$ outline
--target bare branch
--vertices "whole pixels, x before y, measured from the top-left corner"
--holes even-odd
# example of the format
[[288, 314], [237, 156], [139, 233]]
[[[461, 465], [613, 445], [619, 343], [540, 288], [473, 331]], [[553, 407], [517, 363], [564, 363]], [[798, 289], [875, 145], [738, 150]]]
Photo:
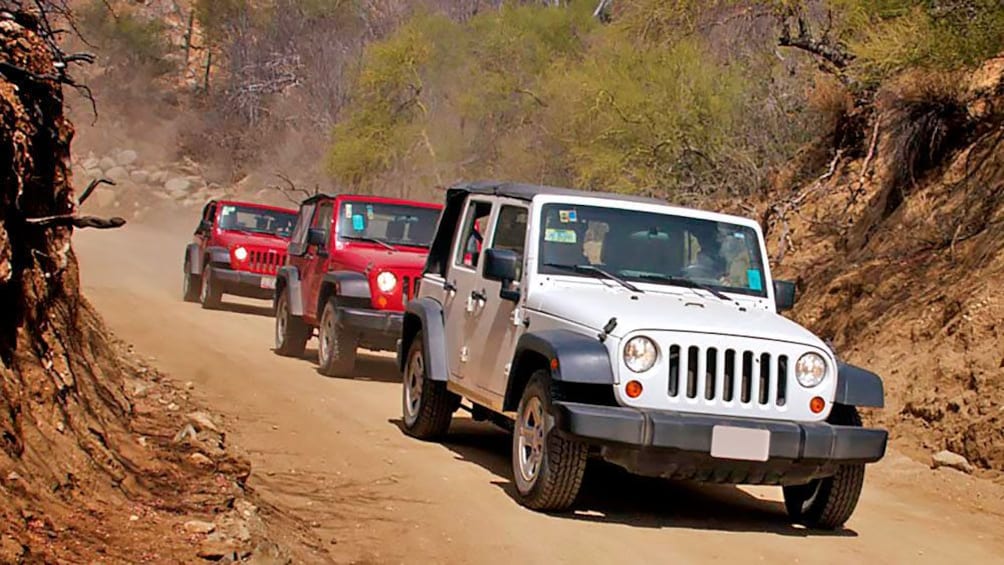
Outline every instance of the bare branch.
[[99, 178], [91, 181], [82, 193], [78, 199], [78, 205], [82, 205], [89, 197], [97, 186], [101, 184], [107, 184], [113, 186], [117, 185], [115, 182], [104, 178]]

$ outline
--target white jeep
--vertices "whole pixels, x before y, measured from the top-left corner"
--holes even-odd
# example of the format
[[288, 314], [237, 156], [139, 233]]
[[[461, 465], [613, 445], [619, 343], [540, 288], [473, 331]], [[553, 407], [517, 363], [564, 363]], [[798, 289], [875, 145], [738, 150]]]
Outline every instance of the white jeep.
[[442, 436], [465, 398], [475, 419], [492, 421], [513, 430], [512, 466], [518, 500], [529, 508], [553, 511], [569, 508], [577, 496], [590, 454], [642, 475], [720, 483], [781, 485], [790, 517], [810, 527], [838, 528], [852, 515], [862, 488], [865, 464], [883, 458], [888, 432], [862, 427], [857, 407], [883, 407], [883, 384], [877, 375], [840, 362], [828, 346], [809, 331], [778, 314], [794, 303], [794, 284], [772, 280], [760, 226], [750, 219], [668, 206], [656, 200], [511, 183], [477, 183], [450, 188], [417, 297], [407, 305], [397, 357], [403, 374], [403, 421], [407, 433], [426, 440]]

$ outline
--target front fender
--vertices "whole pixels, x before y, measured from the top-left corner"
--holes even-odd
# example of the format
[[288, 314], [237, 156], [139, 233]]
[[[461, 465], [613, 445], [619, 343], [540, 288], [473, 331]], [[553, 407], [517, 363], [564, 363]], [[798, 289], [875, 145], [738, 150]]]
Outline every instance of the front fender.
[[404, 318], [401, 344], [398, 350], [398, 363], [400, 370], [404, 372], [408, 352], [414, 339], [418, 332], [422, 331], [422, 341], [426, 375], [431, 380], [444, 382], [448, 380], [449, 371], [445, 331], [445, 325], [442, 305], [434, 299], [427, 297], [408, 302]]
[[371, 296], [369, 282], [364, 274], [353, 271], [334, 271], [325, 274], [321, 280], [317, 308], [319, 318], [325, 304], [329, 297], [334, 296], [343, 300], [347, 303], [362, 306], [371, 306]]
[[[286, 289], [289, 303], [290, 314], [296, 316], [303, 316], [304, 312], [300, 278], [297, 268], [293, 266], [287, 265], [280, 268], [277, 273], [277, 290]], [[278, 300], [279, 292], [276, 292], [275, 299]]]
[[206, 248], [206, 254], [209, 258], [209, 265], [217, 265], [229, 267], [230, 265], [230, 251], [224, 247], [213, 246]]
[[850, 406], [884, 408], [884, 387], [881, 378], [877, 375], [859, 367], [839, 362], [835, 400], [836, 403]]
[[185, 259], [185, 265], [186, 273], [192, 275], [201, 275], [202, 271], [202, 255], [200, 252], [200, 246], [196, 243], [191, 243], [186, 246]]
[[512, 370], [512, 374], [520, 374], [521, 365], [530, 353], [543, 357], [548, 360], [552, 379], [556, 381], [592, 384], [616, 384], [607, 348], [596, 337], [584, 335], [567, 330], [546, 330], [526, 333], [521, 336], [517, 344]]

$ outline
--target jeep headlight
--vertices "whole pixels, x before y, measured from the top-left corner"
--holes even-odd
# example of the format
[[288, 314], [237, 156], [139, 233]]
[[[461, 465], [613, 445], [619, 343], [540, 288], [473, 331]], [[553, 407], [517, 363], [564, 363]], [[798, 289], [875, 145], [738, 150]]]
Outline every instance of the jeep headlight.
[[642, 336], [638, 336], [629, 340], [625, 345], [623, 353], [625, 365], [633, 372], [640, 373], [647, 371], [654, 365], [658, 357], [658, 349], [656, 345], [650, 338]]
[[234, 257], [239, 261], [245, 261], [248, 257], [248, 252], [246, 248], [240, 246], [234, 249]]
[[827, 365], [825, 359], [820, 355], [812, 351], [801, 356], [798, 360], [795, 366], [795, 376], [797, 380], [803, 387], [810, 388], [818, 386], [827, 377]]
[[384, 293], [389, 293], [394, 290], [397, 284], [397, 278], [392, 272], [382, 272], [377, 276], [376, 281], [378, 289]]

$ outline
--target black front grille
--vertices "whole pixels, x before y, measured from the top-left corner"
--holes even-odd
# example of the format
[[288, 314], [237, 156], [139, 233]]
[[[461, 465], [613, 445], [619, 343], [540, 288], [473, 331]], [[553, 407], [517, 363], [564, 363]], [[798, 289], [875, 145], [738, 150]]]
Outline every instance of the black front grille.
[[700, 399], [708, 401], [734, 402], [737, 396], [740, 404], [751, 404], [784, 406], [787, 399], [788, 373], [791, 368], [787, 355], [773, 355], [767, 352], [741, 351], [711, 347], [685, 346], [674, 344], [668, 348], [669, 358], [668, 395], [673, 398]]

